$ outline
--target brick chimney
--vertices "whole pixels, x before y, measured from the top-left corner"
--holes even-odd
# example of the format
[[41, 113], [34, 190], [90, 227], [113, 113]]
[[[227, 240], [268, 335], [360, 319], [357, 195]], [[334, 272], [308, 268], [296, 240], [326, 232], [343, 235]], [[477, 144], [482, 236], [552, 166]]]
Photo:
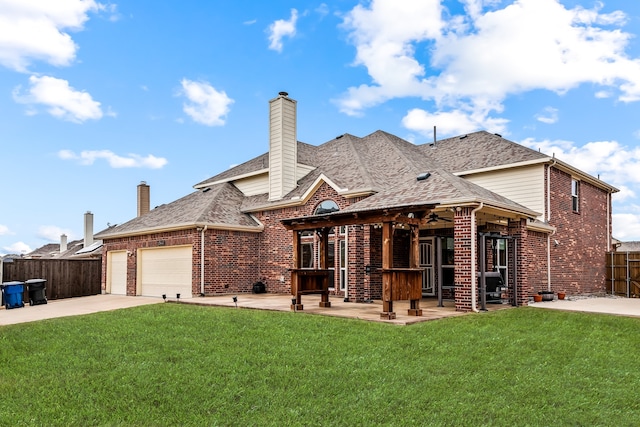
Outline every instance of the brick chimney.
[[269, 101], [269, 200], [278, 200], [297, 187], [296, 171], [297, 159], [297, 102], [289, 98], [287, 92], [280, 92], [278, 97]]
[[139, 217], [149, 212], [150, 210], [150, 189], [149, 185], [147, 185], [145, 181], [141, 181], [141, 182], [137, 187], [137, 216]]
[[84, 215], [84, 243], [83, 247], [85, 248], [89, 246], [94, 243], [93, 234], [93, 214], [88, 210]]

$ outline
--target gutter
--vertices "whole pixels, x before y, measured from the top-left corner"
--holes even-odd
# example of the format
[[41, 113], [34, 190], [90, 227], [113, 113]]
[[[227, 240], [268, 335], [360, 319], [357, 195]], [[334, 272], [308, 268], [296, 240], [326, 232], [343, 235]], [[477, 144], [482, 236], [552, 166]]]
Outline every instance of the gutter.
[[477, 307], [476, 296], [476, 288], [477, 284], [476, 271], [476, 248], [477, 244], [476, 221], [476, 212], [483, 208], [484, 203], [480, 201], [480, 205], [471, 211], [471, 293], [472, 311], [477, 313], [479, 311]]
[[[551, 214], [550, 191], [551, 171], [552, 167], [556, 165], [557, 162], [554, 153], [553, 163], [549, 164], [547, 174], [547, 215], [546, 222], [550, 225]], [[553, 232], [547, 235], [547, 265], [548, 291], [551, 291], [551, 236], [555, 234], [556, 230], [554, 228]]]
[[201, 230], [201, 260], [200, 265], [201, 263], [200, 292], [201, 296], [205, 296], [205, 285], [204, 281], [205, 273], [205, 267], [204, 262], [205, 258], [204, 254], [205, 248], [205, 233], [209, 225], [205, 225]]

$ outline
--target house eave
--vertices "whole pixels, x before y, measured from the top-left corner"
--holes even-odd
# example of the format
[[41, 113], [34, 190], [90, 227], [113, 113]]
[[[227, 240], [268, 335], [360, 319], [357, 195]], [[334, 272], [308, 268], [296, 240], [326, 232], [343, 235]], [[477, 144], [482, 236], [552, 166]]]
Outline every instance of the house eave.
[[265, 174], [268, 174], [269, 170], [268, 168], [264, 168], [259, 170], [238, 175], [229, 177], [224, 179], [218, 180], [197, 185], [194, 186], [194, 189], [200, 189], [208, 187], [219, 184], [236, 181], [241, 179], [248, 178]]
[[326, 183], [336, 191], [340, 195], [346, 198], [352, 198], [371, 195], [375, 193], [375, 191], [368, 189], [358, 189], [350, 190], [347, 188], [341, 188], [325, 175], [321, 173], [304, 193], [302, 196], [295, 196], [291, 198], [260, 205], [249, 209], [243, 210], [243, 213], [249, 213], [277, 209], [299, 206], [306, 204], [321, 185], [322, 183]]
[[203, 228], [230, 231], [251, 232], [258, 233], [264, 231], [264, 225], [260, 224], [256, 226], [248, 226], [217, 223], [197, 222], [199, 223], [193, 223], [177, 224], [168, 226], [152, 227], [127, 232], [103, 234], [99, 236], [103, 241], [106, 240], [161, 233], [179, 231], [193, 229], [201, 229]]
[[589, 183], [595, 186], [603, 189], [611, 193], [619, 192], [619, 189], [610, 185], [596, 177], [594, 177], [554, 157], [547, 157], [526, 161], [470, 170], [455, 172], [454, 175], [461, 177], [477, 174], [529, 166], [540, 164], [546, 164], [556, 166], [561, 170], [570, 174], [578, 179]]

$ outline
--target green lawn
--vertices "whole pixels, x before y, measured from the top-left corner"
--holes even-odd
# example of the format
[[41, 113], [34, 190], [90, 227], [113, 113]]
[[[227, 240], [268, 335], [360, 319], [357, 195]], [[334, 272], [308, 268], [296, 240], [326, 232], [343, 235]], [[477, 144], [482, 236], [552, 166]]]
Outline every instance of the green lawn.
[[0, 327], [0, 426], [35, 425], [111, 425], [141, 426], [186, 425], [361, 426], [384, 425], [512, 425], [640, 426], [640, 319], [523, 308], [471, 315], [406, 326], [397, 326], [313, 315], [192, 306], [184, 304], [161, 304], [77, 317]]

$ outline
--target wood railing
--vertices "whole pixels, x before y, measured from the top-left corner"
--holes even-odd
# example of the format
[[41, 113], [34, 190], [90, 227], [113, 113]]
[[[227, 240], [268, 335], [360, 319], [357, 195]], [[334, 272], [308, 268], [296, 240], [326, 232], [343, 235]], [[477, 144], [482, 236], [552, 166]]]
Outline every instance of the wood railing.
[[383, 310], [381, 317], [392, 319], [396, 317], [393, 311], [393, 301], [406, 300], [410, 301], [409, 315], [419, 316], [422, 315], [422, 311], [419, 307], [419, 302], [422, 297], [422, 284], [423, 270], [418, 268], [393, 268], [391, 269], [382, 269], [382, 288]]
[[329, 280], [330, 274], [333, 274], [333, 270], [323, 269], [291, 269], [291, 292], [295, 299], [295, 303], [292, 302], [291, 308], [295, 310], [302, 310], [303, 306], [301, 302], [301, 296], [305, 294], [321, 294], [320, 307], [330, 307], [329, 296]]

